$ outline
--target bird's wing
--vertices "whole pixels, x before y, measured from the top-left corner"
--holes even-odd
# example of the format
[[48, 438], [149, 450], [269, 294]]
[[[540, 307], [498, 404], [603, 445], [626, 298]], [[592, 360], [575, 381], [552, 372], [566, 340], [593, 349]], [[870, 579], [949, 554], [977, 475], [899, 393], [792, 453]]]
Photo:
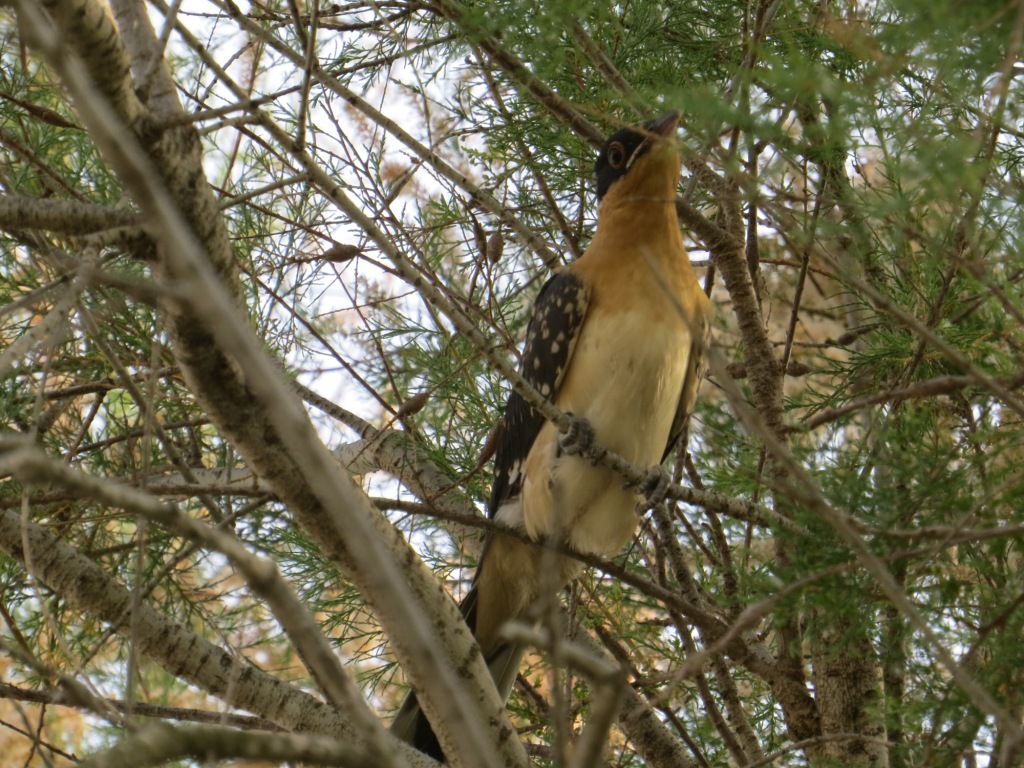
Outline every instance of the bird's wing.
[[693, 321], [692, 333], [693, 341], [690, 348], [686, 374], [680, 394], [679, 401], [663, 456], [662, 461], [666, 459], [686, 429], [688, 419], [694, 407], [697, 397], [697, 393], [707, 367], [705, 352], [710, 342], [710, 325], [706, 316], [697, 313], [697, 319]]
[[[553, 402], [556, 398], [585, 319], [590, 295], [588, 287], [576, 273], [567, 270], [556, 274], [544, 284], [535, 302], [532, 317], [528, 325], [520, 372], [539, 392]], [[503, 429], [495, 459], [495, 474], [488, 514], [493, 517], [502, 504], [520, 493], [523, 481], [522, 468], [545, 418], [528, 405], [519, 394], [513, 391], [510, 395], [503, 419]]]

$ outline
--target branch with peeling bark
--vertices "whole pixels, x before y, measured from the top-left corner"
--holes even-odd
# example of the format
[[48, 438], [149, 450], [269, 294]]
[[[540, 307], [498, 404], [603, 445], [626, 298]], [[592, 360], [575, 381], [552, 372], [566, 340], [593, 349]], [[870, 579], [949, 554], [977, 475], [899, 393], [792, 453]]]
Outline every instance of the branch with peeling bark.
[[119, 227], [138, 225], [138, 217], [134, 213], [85, 202], [22, 197], [11, 195], [0, 195], [0, 229], [33, 228], [49, 230], [67, 235], [82, 235]]
[[143, 726], [115, 746], [94, 755], [78, 764], [83, 768], [142, 768], [190, 758], [205, 761], [238, 759], [354, 768], [376, 764], [376, 757], [357, 744], [312, 735], [268, 734], [210, 725], [196, 725], [178, 726], [160, 723]]

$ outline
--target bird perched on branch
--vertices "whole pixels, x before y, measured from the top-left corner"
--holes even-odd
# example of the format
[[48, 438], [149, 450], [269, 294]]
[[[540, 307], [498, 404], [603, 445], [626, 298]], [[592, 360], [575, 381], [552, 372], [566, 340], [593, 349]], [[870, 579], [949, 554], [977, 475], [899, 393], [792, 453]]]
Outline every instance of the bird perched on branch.
[[[680, 114], [673, 112], [640, 126], [617, 131], [604, 145], [596, 161], [598, 211], [597, 232], [582, 257], [547, 280], [535, 302], [520, 367], [523, 377], [562, 411], [573, 414], [582, 433], [641, 468], [660, 464], [675, 445], [693, 408], [704, 367], [711, 308], [686, 255], [674, 199], [681, 166], [673, 138]], [[502, 639], [501, 628], [509, 619], [530, 619], [538, 604], [558, 593], [584, 566], [576, 559], [543, 546], [544, 541], [560, 543], [563, 549], [588, 554], [616, 553], [634, 534], [641, 495], [615, 471], [589, 460], [579, 442], [568, 442], [555, 426], [513, 391], [506, 406], [503, 434], [495, 455], [495, 475], [488, 513], [499, 522], [523, 533], [529, 541], [494, 533], [485, 544], [473, 586], [461, 606], [501, 693], [508, 697], [524, 650]], [[441, 760], [441, 747], [412, 694], [392, 725], [393, 733], [429, 755]]]

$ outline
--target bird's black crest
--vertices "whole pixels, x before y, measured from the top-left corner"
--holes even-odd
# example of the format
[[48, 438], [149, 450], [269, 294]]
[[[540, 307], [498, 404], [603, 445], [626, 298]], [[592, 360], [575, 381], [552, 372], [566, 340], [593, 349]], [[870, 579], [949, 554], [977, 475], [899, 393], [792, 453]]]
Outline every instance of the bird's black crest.
[[605, 142], [596, 160], [595, 169], [597, 181], [597, 194], [599, 202], [613, 183], [626, 174], [636, 160], [645, 154], [652, 144], [651, 139], [652, 135], [665, 136], [675, 128], [679, 116], [679, 112], [671, 112], [657, 119], [645, 122], [641, 127], [620, 129]]

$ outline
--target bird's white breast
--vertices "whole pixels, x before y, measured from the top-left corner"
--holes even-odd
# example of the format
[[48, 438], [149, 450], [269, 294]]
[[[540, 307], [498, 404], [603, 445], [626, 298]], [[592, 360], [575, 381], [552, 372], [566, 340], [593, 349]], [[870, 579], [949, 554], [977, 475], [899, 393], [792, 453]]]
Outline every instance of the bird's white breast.
[[[686, 374], [692, 336], [681, 318], [658, 317], [644, 308], [603, 312], [586, 322], [557, 402], [560, 408], [586, 418], [593, 426], [597, 442], [641, 467], [659, 463], [666, 446]], [[579, 552], [601, 553], [617, 551], [632, 535], [636, 524], [637, 495], [619, 474], [601, 465], [593, 466], [589, 460], [559, 452], [555, 427], [545, 424], [528, 460], [521, 512], [525, 529], [533, 537], [557, 534]]]
[[675, 321], [653, 320], [649, 313], [639, 309], [615, 313], [606, 313], [585, 327], [577, 346], [573, 365], [559, 401], [561, 407], [590, 420], [601, 445], [619, 453], [632, 462], [644, 465], [659, 463], [667, 441], [687, 370], [692, 337], [681, 318]]

